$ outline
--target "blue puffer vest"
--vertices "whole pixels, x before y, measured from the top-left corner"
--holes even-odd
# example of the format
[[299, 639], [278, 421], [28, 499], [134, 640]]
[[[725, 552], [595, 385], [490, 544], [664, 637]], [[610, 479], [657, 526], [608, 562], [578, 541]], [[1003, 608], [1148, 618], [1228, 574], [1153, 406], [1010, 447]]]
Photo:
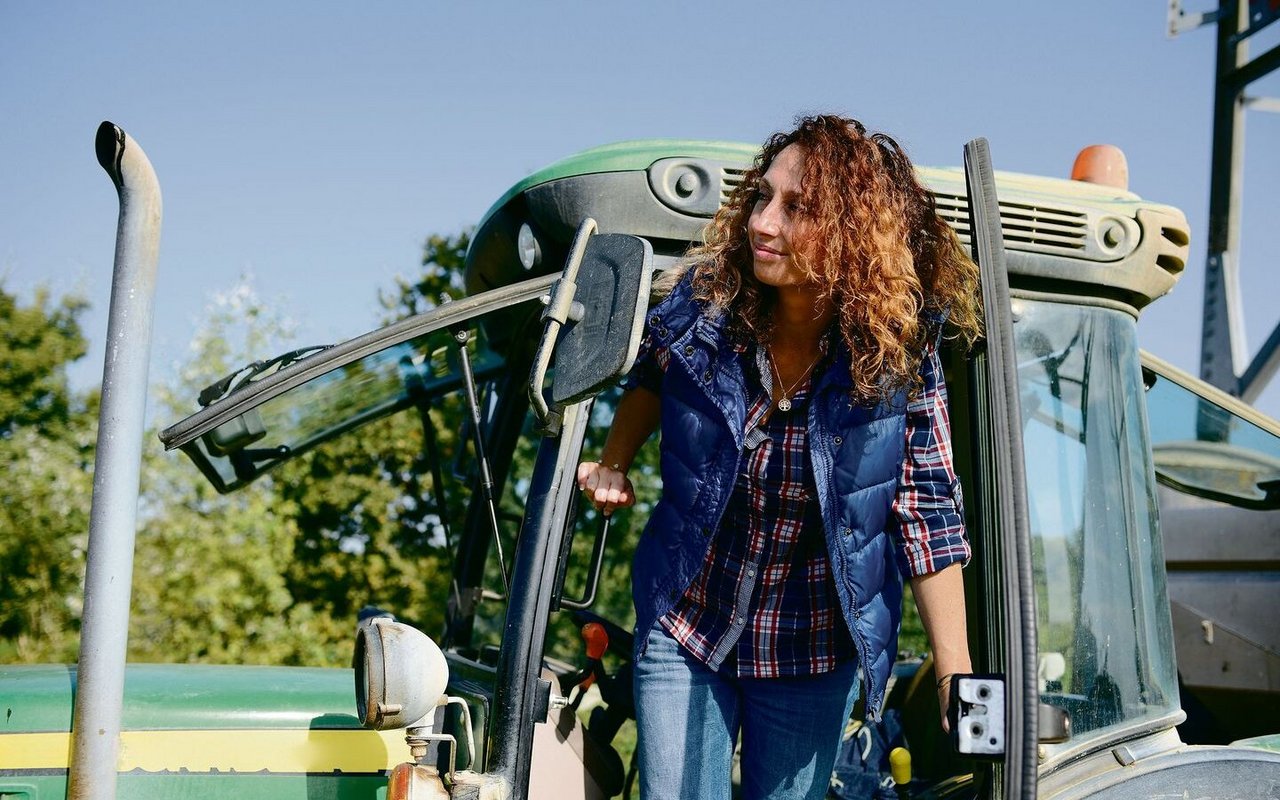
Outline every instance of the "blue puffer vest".
[[[637, 656], [651, 627], [672, 607], [698, 573], [732, 492], [743, 447], [747, 392], [741, 359], [724, 335], [722, 319], [708, 318], [692, 296], [687, 278], [649, 312], [646, 329], [654, 347], [668, 346], [671, 357], [661, 386], [661, 468], [663, 491], [637, 547], [633, 568], [633, 593], [637, 614]], [[842, 348], [815, 386], [808, 412], [809, 447], [828, 549], [841, 607], [856, 646], [864, 676], [867, 714], [877, 719], [896, 652], [903, 586], [887, 527], [905, 449], [905, 397], [872, 407], [851, 402], [848, 353]]]

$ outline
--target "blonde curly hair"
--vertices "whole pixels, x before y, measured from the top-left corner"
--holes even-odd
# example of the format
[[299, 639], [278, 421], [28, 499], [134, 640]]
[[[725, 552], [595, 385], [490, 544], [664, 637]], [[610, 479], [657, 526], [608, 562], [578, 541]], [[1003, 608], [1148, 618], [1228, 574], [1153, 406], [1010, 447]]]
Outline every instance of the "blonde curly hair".
[[730, 334], [768, 344], [774, 337], [773, 307], [777, 291], [755, 279], [746, 223], [760, 194], [760, 179], [781, 151], [795, 143], [804, 156], [800, 203], [811, 239], [792, 257], [834, 309], [840, 335], [851, 354], [850, 369], [854, 395], [865, 400], [886, 399], [903, 390], [914, 393], [919, 387], [919, 367], [927, 346], [940, 334], [968, 348], [982, 333], [977, 269], [949, 225], [937, 216], [933, 195], [921, 185], [904, 150], [884, 133], [869, 133], [858, 120], [831, 115], [801, 117], [793, 130], [771, 135], [740, 185], [706, 228], [705, 243], [690, 250], [681, 273], [691, 270], [694, 296], [707, 304], [710, 314], [726, 313]]

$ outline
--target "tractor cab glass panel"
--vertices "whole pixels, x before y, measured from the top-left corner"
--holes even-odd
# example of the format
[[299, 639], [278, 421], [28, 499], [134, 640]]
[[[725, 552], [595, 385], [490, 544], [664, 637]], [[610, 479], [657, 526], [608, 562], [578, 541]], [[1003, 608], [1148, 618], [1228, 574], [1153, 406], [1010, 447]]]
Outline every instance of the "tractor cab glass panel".
[[1180, 382], [1176, 371], [1157, 368], [1148, 373], [1150, 386], [1147, 397], [1156, 474], [1160, 482], [1178, 491], [1246, 508], [1280, 509], [1280, 437], [1251, 409], [1243, 408], [1232, 398], [1216, 398], [1195, 391], [1191, 382]]
[[[309, 546], [327, 549], [325, 557], [361, 563], [373, 581], [386, 561], [392, 574], [417, 575], [412, 583], [385, 584], [369, 591], [365, 601], [411, 621], [420, 628], [478, 660], [495, 660], [505, 612], [504, 575], [497, 556], [501, 548], [508, 573], [528, 489], [527, 480], [505, 480], [509, 473], [527, 475], [536, 443], [525, 387], [529, 343], [510, 334], [541, 310], [535, 299], [514, 305], [494, 305], [409, 338], [372, 344], [365, 356], [340, 362], [310, 380], [259, 402], [247, 399], [248, 410], [196, 436], [182, 447], [217, 489], [232, 490], [271, 472], [281, 499], [297, 505], [301, 523], [323, 533]], [[494, 483], [494, 511], [490, 515], [480, 487], [482, 470], [476, 446], [477, 429], [486, 442], [485, 454]], [[341, 480], [340, 476], [365, 474], [372, 458], [378, 471], [367, 480]], [[468, 392], [468, 372], [474, 391], [475, 409]]]
[[1146, 438], [1142, 380], [1133, 318], [1118, 310], [1017, 299], [1013, 305], [1024, 432], [1039, 645], [1039, 682], [1042, 701], [1069, 711], [1075, 743], [1086, 734], [1162, 717], [1176, 712], [1178, 700], [1168, 601], [1157, 524], [1154, 474]]

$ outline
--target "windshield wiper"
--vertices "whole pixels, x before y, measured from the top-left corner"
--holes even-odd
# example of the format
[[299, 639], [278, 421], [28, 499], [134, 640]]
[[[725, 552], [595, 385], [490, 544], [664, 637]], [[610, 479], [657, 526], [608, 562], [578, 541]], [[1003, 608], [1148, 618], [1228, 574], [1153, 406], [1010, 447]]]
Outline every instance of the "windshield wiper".
[[202, 407], [206, 407], [270, 372], [277, 371], [305, 358], [328, 349], [334, 345], [316, 345], [298, 348], [264, 361], [255, 361], [230, 373], [202, 390], [198, 395], [197, 402]]

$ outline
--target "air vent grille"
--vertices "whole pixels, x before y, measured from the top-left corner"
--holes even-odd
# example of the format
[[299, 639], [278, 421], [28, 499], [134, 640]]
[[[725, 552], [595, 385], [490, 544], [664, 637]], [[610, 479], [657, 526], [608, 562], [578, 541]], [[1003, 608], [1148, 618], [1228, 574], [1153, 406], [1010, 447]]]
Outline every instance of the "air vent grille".
[[733, 192], [741, 185], [746, 173], [746, 169], [727, 167], [721, 168], [721, 205], [727, 203]]
[[[1007, 202], [999, 202], [1003, 233], [1006, 245], [1020, 249], [1040, 249], [1079, 252], [1088, 249], [1089, 218], [1084, 212], [1046, 206]], [[938, 193], [935, 197], [939, 215], [949, 223], [966, 242], [970, 235], [967, 196]]]
[[[1065, 256], [1095, 261], [1115, 261], [1131, 253], [1141, 240], [1141, 230], [1132, 218], [1073, 205], [1001, 201], [999, 205], [1004, 243], [1010, 250]], [[967, 197], [961, 193], [935, 192], [937, 212], [957, 233], [967, 245], [970, 240]], [[719, 174], [719, 205], [724, 205], [743, 182], [747, 169], [722, 162], [707, 169], [711, 185], [701, 201], [706, 204], [714, 198], [714, 175]], [[711, 217], [716, 209], [700, 207], [698, 214]]]

